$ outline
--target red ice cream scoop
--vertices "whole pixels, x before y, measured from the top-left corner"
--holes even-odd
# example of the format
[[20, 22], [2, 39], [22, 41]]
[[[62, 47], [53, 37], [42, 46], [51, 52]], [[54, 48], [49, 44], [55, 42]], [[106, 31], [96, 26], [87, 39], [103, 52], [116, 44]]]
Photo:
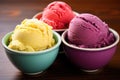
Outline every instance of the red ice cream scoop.
[[53, 27], [53, 29], [64, 29], [68, 28], [69, 24], [69, 23], [71, 20], [71, 18], [72, 20], [75, 15], [70, 6], [64, 2], [60, 1], [55, 1], [51, 3], [44, 9], [41, 19], [41, 20], [45, 22]]

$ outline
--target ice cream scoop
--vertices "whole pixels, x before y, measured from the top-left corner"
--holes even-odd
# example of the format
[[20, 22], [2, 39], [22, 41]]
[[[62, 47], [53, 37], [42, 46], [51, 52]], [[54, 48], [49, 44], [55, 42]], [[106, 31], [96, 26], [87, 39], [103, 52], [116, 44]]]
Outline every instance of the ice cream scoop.
[[73, 18], [70, 23], [68, 31], [68, 38], [69, 42], [80, 47], [84, 47], [93, 48], [102, 47], [112, 44], [114, 41], [114, 36], [109, 30], [109, 29], [108, 25], [99, 18], [97, 16], [87, 13], [82, 13], [84, 14], [80, 14]]
[[45, 23], [36, 19], [26, 19], [19, 25], [17, 25], [10, 39], [10, 42], [8, 46], [9, 48], [20, 51], [38, 51], [50, 48], [51, 47], [55, 44], [55, 42], [53, 38], [52, 27]]
[[50, 25], [54, 28], [52, 29], [64, 29], [68, 28], [69, 23], [71, 20], [75, 15], [72, 10], [70, 6], [66, 3], [61, 1], [55, 1], [49, 4], [48, 5], [44, 10], [42, 14], [41, 20]]

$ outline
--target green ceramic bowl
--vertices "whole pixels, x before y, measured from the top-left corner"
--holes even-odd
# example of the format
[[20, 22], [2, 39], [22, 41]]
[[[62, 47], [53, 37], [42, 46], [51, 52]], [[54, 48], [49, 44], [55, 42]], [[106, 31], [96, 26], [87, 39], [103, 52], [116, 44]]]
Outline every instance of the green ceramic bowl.
[[9, 59], [13, 64], [14, 66], [24, 73], [27, 74], [33, 75], [36, 74], [43, 72], [45, 70], [50, 67], [55, 60], [58, 54], [60, 43], [61, 45], [61, 39], [60, 35], [56, 32], [53, 31], [53, 35], [55, 36], [53, 36], [55, 40], [56, 44], [52, 47], [48, 49], [42, 51], [30, 52], [25, 52], [13, 50], [9, 48], [8, 47], [9, 41], [8, 41], [12, 33], [12, 32], [6, 34], [2, 39], [2, 44]]

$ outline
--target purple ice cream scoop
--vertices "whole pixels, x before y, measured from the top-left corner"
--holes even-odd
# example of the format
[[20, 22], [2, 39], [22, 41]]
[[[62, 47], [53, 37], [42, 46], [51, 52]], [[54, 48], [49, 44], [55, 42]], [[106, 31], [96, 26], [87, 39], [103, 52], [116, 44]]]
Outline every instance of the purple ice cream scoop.
[[69, 43], [70, 43], [77, 46], [81, 47], [92, 48], [97, 48], [106, 46], [112, 44], [114, 41], [114, 36], [109, 30], [109, 29], [108, 25], [99, 18], [97, 16], [87, 13], [82, 13], [84, 14], [80, 14], [73, 18], [70, 23], [69, 25], [68, 34], [68, 39]]

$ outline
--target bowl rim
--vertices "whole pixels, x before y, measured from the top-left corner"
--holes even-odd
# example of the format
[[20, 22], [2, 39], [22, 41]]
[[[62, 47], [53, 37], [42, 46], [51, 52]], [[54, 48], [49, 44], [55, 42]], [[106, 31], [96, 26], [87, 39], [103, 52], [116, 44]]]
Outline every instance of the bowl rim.
[[110, 28], [109, 29], [114, 35], [116, 39], [116, 41], [112, 44], [111, 45], [99, 48], [82, 48], [69, 44], [65, 39], [65, 37], [68, 31], [68, 29], [65, 31], [63, 33], [61, 37], [62, 41], [64, 44], [65, 45], [72, 48], [79, 50], [90, 51], [99, 51], [108, 49], [113, 47], [117, 45], [120, 39], [119, 35], [114, 29]]
[[[64, 28], [66, 29], [52, 29], [57, 32], [62, 32], [66, 30], [67, 29], [69, 28]], [[36, 19], [36, 18], [38, 15], [43, 13], [43, 11], [37, 13], [31, 18], [35, 19]], [[72, 12], [77, 15], [79, 14], [79, 13], [75, 11]]]
[[[9, 32], [5, 35], [4, 35], [2, 39], [2, 43], [3, 47], [12, 52], [13, 52], [14, 55], [14, 53], [28, 55], [41, 54], [46, 54], [44, 53], [49, 52], [55, 49], [60, 46], [61, 42], [61, 38], [59, 34], [57, 32], [53, 31], [53, 35], [55, 35], [57, 39], [57, 43], [53, 46], [50, 48], [44, 50], [38, 51], [29, 52], [25, 51], [19, 51], [8, 48], [9, 47], [5, 44], [5, 40], [9, 34], [10, 35], [11, 35], [13, 31]], [[9, 37], [10, 37], [10, 36], [9, 35]], [[11, 54], [12, 54], [12, 53], [11, 52]]]

